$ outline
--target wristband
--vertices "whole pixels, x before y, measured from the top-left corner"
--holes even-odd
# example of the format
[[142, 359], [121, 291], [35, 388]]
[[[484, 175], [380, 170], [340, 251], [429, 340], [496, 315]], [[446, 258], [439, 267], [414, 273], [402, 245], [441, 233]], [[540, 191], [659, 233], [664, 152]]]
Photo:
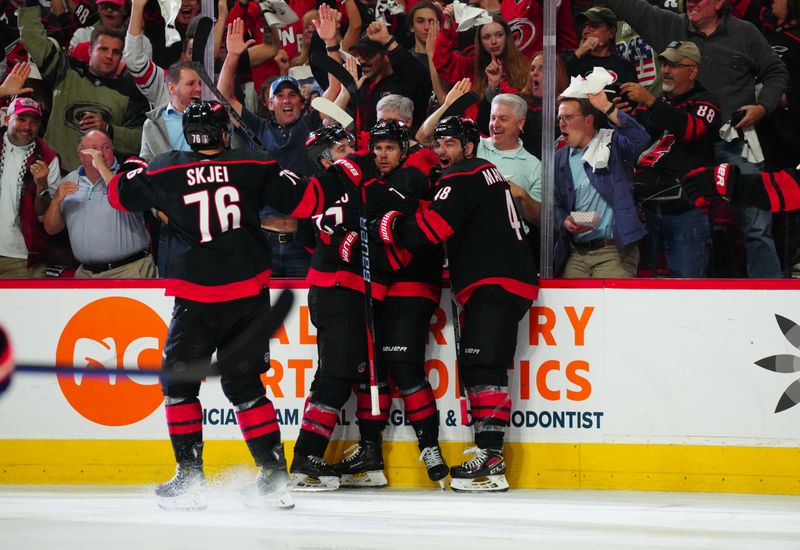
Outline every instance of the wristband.
[[48, 195], [49, 195], [49, 190], [50, 189], [46, 188], [45, 189], [38, 193], [38, 197], [43, 198]]
[[394, 36], [392, 36], [389, 41], [387, 41], [384, 45], [384, 49], [388, 50], [390, 46], [394, 43], [396, 43], [396, 40]]
[[331, 46], [327, 46], [326, 44], [326, 48], [325, 48], [327, 52], [336, 52], [340, 50], [340, 44], [337, 43], [337, 44]]
[[616, 109], [616, 106], [613, 104], [604, 112], [606, 116], [610, 116]]

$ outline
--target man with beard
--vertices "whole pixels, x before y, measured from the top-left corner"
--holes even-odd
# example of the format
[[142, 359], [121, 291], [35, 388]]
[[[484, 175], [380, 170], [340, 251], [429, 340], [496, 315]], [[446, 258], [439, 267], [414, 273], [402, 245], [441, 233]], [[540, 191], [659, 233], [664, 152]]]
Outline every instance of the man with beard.
[[538, 294], [538, 284], [533, 261], [508, 184], [495, 166], [474, 156], [480, 136], [477, 126], [471, 119], [454, 116], [441, 120], [434, 130], [436, 152], [445, 168], [430, 206], [424, 205], [413, 215], [389, 210], [372, 224], [372, 232], [382, 243], [409, 249], [446, 242], [452, 291], [464, 311], [459, 369], [472, 412], [475, 446], [466, 449], [464, 454], [475, 454], [474, 458], [450, 469], [452, 490], [468, 492], [508, 490], [503, 449], [504, 431], [510, 420], [511, 402], [508, 390], [508, 369], [512, 364], [516, 348], [518, 324]]

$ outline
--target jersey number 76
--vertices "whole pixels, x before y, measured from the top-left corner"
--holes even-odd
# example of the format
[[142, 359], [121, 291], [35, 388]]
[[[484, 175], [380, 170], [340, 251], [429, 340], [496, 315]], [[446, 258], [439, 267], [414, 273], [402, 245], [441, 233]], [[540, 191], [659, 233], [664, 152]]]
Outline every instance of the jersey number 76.
[[241, 224], [241, 211], [238, 203], [240, 199], [238, 190], [231, 186], [224, 186], [215, 190], [212, 204], [209, 190], [199, 191], [182, 196], [186, 205], [197, 204], [199, 208], [198, 217], [199, 232], [201, 236], [200, 243], [206, 243], [213, 239], [210, 226], [211, 210], [213, 209], [219, 221], [220, 233], [239, 228]]

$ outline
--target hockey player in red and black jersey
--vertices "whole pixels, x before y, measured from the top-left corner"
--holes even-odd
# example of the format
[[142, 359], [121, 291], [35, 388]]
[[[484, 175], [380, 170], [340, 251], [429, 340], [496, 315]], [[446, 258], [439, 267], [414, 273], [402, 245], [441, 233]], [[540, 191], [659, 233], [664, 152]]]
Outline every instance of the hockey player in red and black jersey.
[[[343, 183], [346, 194], [318, 220], [322, 238], [314, 254], [308, 277], [311, 318], [316, 327], [320, 361], [310, 397], [305, 409], [292, 466], [292, 485], [299, 490], [330, 490], [338, 487], [337, 478], [341, 477], [342, 486], [386, 486], [381, 449], [381, 434], [387, 423], [392, 398], [384, 381], [387, 371], [391, 373], [411, 408], [410, 419], [420, 437], [420, 449], [434, 447], [438, 451], [438, 412], [423, 370], [425, 333], [434, 307], [432, 288], [440, 283], [441, 255], [434, 262], [438, 271], [423, 282], [395, 280], [394, 273], [408, 264], [409, 254], [400, 254], [396, 247], [381, 242], [371, 243], [369, 261], [380, 375], [380, 413], [371, 415], [369, 387], [366, 382], [368, 353], [364, 301], [364, 276], [358, 232], [359, 222], [357, 203], [363, 189], [367, 216], [372, 217], [390, 208], [413, 214], [419, 201], [429, 190], [428, 178], [416, 168], [402, 167], [408, 148], [408, 130], [395, 121], [379, 121], [372, 130], [370, 152], [357, 153], [336, 161], [333, 168], [319, 179], [333, 178]], [[360, 442], [342, 462], [332, 467], [321, 460], [338, 417], [338, 411], [347, 400], [354, 382], [356, 386]], [[442, 461], [432, 476], [438, 480], [448, 472]]]
[[[109, 201], [119, 210], [142, 211], [153, 208], [165, 213], [173, 230], [167, 293], [176, 297], [172, 318], [164, 349], [163, 369], [168, 373], [189, 363], [210, 362], [213, 352], [237, 365], [237, 369], [223, 368], [220, 385], [236, 411], [238, 423], [251, 453], [260, 470], [253, 488], [253, 497], [272, 495], [286, 483], [286, 464], [276, 414], [259, 377], [269, 368], [269, 342], [266, 337], [243, 345], [235, 339], [247, 327], [262, 324], [269, 311], [270, 245], [261, 235], [258, 211], [266, 204], [296, 217], [307, 218], [323, 211], [324, 195], [321, 182], [314, 179], [307, 181], [284, 169], [264, 152], [228, 149], [231, 129], [226, 107], [214, 101], [188, 105], [183, 116], [183, 132], [193, 151], [167, 153], [154, 158], [147, 167], [116, 176], [109, 185]], [[162, 379], [168, 429], [177, 463], [176, 477], [155, 489], [163, 507], [204, 508], [206, 502], [200, 490], [204, 479], [202, 455], [202, 408], [198, 397], [201, 381], [179, 381], [173, 378]], [[338, 197], [342, 192], [337, 188], [331, 194]], [[277, 504], [287, 504], [282, 495]]]
[[[707, 215], [689, 204], [684, 199], [679, 182], [681, 177], [692, 169], [714, 163], [714, 145], [717, 140], [721, 123], [717, 99], [697, 81], [701, 60], [700, 52], [694, 42], [671, 42], [658, 57], [661, 67], [663, 94], [657, 98], [645, 88], [635, 83], [626, 83], [621, 86], [624, 95], [639, 106], [631, 113], [644, 126], [654, 141], [639, 157], [634, 176], [634, 197], [643, 210], [648, 233], [640, 247], [642, 256], [640, 266], [656, 270], [663, 253], [666, 257], [671, 276], [683, 278], [701, 278], [707, 275], [711, 226]], [[630, 112], [630, 104], [619, 104], [622, 111]]]
[[516, 346], [518, 324], [538, 294], [538, 282], [531, 253], [507, 182], [492, 163], [473, 157], [480, 136], [477, 126], [470, 118], [448, 117], [438, 123], [434, 132], [436, 150], [444, 169], [438, 188], [430, 205], [424, 205], [413, 215], [388, 211], [373, 223], [372, 232], [385, 243], [409, 248], [446, 242], [452, 290], [465, 311], [461, 338], [460, 375], [465, 385], [472, 413], [476, 447], [467, 449], [465, 454], [474, 453], [476, 457], [450, 469], [451, 488], [458, 491], [503, 491], [508, 489], [503, 452], [504, 431], [509, 422], [511, 410], [507, 370], [512, 364]]

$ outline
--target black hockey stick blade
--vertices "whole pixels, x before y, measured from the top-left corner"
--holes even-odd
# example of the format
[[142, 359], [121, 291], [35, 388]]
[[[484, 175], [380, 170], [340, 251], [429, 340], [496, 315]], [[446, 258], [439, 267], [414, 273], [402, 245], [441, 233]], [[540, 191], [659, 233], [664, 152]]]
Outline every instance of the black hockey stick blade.
[[[268, 314], [263, 316], [259, 321], [251, 324], [234, 339], [218, 356], [217, 360], [210, 364], [190, 362], [176, 365], [168, 374], [159, 369], [117, 369], [119, 375], [124, 375], [127, 371], [138, 376], [156, 376], [168, 378], [175, 381], [184, 381], [195, 382], [208, 377], [218, 376], [224, 371], [243, 371], [246, 367], [237, 360], [242, 355], [247, 355], [246, 350], [255, 342], [270, 338], [284, 321], [293, 304], [294, 296], [291, 290], [284, 289], [270, 308]], [[18, 364], [11, 367], [12, 372], [74, 374], [79, 373], [98, 375], [108, 375], [110, 370], [64, 365]], [[0, 331], [0, 341], [8, 339]]]
[[213, 21], [210, 17], [202, 15], [198, 15], [191, 20], [187, 28], [187, 35], [193, 38], [192, 62], [197, 63], [204, 64], [205, 60], [205, 52], [208, 41], [213, 29]]
[[440, 118], [442, 119], [449, 116], [463, 116], [465, 111], [474, 104], [478, 103], [479, 98], [476, 92], [471, 91], [456, 99], [445, 111]]
[[358, 97], [358, 91], [356, 82], [352, 76], [343, 65], [323, 52], [318, 51], [311, 53], [310, 62], [312, 66], [320, 70], [327, 72], [338, 80], [343, 85], [350, 95], [350, 101], [352, 105], [356, 104]]

